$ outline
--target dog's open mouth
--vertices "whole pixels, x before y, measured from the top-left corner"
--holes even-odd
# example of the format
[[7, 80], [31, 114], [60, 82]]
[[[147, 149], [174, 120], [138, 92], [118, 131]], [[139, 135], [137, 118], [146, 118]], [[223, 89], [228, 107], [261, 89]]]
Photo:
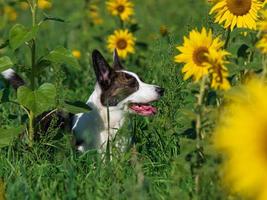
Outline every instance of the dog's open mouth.
[[131, 103], [129, 106], [130, 109], [137, 114], [144, 116], [149, 116], [153, 115], [157, 113], [157, 108], [152, 106], [153, 105], [147, 104], [135, 103]]

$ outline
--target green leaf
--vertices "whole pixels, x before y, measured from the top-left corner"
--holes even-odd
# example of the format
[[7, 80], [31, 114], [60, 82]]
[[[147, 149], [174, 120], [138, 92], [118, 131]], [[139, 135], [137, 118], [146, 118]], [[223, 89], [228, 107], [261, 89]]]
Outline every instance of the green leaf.
[[82, 102], [78, 101], [73, 102], [65, 101], [63, 105], [63, 109], [73, 114], [83, 113], [88, 112], [92, 110], [91, 107], [90, 107], [86, 104]]
[[9, 35], [9, 41], [11, 48], [13, 51], [20, 47], [23, 44], [36, 37], [38, 30], [38, 26], [33, 27], [32, 29], [28, 29], [22, 25], [20, 24], [15, 24], [11, 29]]
[[42, 20], [45, 21], [54, 21], [61, 22], [65, 22], [65, 20], [61, 18], [57, 17], [47, 16]]
[[13, 64], [10, 58], [6, 56], [2, 57], [0, 59], [0, 72], [2, 72], [13, 66]]
[[44, 58], [54, 63], [59, 64], [67, 64], [70, 69], [72, 69], [76, 70], [80, 67], [78, 62], [76, 58], [72, 55], [71, 51], [66, 49], [67, 48], [62, 47], [58, 47], [51, 52]]
[[4, 129], [0, 128], [0, 148], [2, 148], [10, 145], [10, 144], [15, 138], [16, 137], [21, 133], [23, 132], [23, 127], [16, 127], [18, 128], [14, 128]]
[[9, 44], [9, 40], [6, 40], [5, 42], [0, 45], [0, 49], [2, 49], [8, 46]]
[[38, 68], [37, 67], [38, 72], [41, 72], [42, 71], [49, 66], [51, 66], [51, 61], [47, 60], [40, 59], [42, 60], [39, 60], [37, 64]]
[[18, 102], [25, 107], [30, 110], [36, 115], [38, 115], [51, 108], [55, 106], [56, 89], [54, 85], [49, 83], [45, 83], [36, 90], [34, 91], [24, 86], [20, 87], [18, 90]]

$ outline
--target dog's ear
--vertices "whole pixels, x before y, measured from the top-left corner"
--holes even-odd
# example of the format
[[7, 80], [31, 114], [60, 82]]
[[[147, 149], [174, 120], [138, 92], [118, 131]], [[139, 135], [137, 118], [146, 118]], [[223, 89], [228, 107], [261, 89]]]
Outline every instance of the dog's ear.
[[122, 63], [121, 65], [120, 59], [118, 55], [117, 49], [114, 49], [113, 58], [113, 68], [116, 70], [122, 70], [123, 68]]
[[113, 70], [109, 65], [105, 59], [98, 50], [94, 50], [92, 54], [93, 67], [96, 75], [97, 80], [101, 87], [106, 88], [111, 84], [111, 79], [113, 72]]

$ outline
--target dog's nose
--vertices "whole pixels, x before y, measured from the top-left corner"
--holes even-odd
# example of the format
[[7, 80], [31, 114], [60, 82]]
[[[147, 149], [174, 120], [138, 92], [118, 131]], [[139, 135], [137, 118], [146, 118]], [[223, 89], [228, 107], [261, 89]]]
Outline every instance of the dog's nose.
[[164, 94], [165, 89], [160, 87], [156, 87], [156, 92], [161, 96], [165, 95]]

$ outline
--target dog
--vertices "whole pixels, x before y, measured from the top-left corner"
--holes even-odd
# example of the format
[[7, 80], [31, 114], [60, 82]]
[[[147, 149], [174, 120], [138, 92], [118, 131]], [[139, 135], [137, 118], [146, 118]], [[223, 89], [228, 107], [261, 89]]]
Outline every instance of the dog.
[[[132, 113], [144, 116], [150, 116], [156, 114], [157, 110], [158, 109], [149, 104], [158, 100], [164, 95], [164, 89], [158, 86], [145, 83], [135, 73], [125, 70], [122, 65], [116, 49], [115, 48], [113, 58], [113, 66], [111, 67], [106, 60], [98, 50], [94, 50], [92, 53], [92, 59], [93, 67], [96, 77], [96, 83], [93, 92], [86, 103], [86, 104], [93, 109], [90, 112], [77, 114], [73, 118], [73, 120], [68, 120], [71, 124], [71, 129], [74, 135], [76, 146], [78, 150], [83, 152], [89, 149], [96, 149], [101, 152], [105, 152], [109, 141], [115, 138], [117, 130], [120, 129], [124, 122], [127, 113]], [[1, 74], [9, 81], [12, 86], [16, 89], [22, 85], [24, 85], [24, 81], [12, 69], [8, 69]]]

